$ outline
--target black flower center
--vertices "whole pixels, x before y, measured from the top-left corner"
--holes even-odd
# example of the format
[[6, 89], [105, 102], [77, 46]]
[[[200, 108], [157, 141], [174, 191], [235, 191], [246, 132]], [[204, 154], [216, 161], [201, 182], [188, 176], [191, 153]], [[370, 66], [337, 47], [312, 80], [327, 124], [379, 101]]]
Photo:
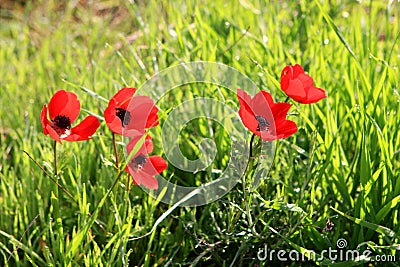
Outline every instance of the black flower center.
[[69, 130], [71, 127], [71, 123], [70, 118], [64, 115], [58, 115], [54, 118], [52, 128], [60, 135], [65, 134], [66, 130]]
[[262, 116], [258, 115], [255, 116], [255, 117], [258, 122], [257, 132], [258, 131], [269, 131], [269, 128], [270, 124], [267, 120], [267, 119]]
[[142, 154], [140, 154], [140, 155], [135, 158], [134, 157], [133, 163], [134, 161], [134, 166], [139, 169], [142, 169], [144, 164], [147, 162], [147, 158]]
[[64, 115], [57, 115], [54, 119], [53, 121], [55, 126], [62, 129], [70, 129], [71, 125], [71, 121], [70, 121], [69, 117], [68, 117]]
[[122, 108], [116, 108], [116, 116], [120, 118], [123, 127], [129, 124], [131, 117], [131, 116], [130, 112]]

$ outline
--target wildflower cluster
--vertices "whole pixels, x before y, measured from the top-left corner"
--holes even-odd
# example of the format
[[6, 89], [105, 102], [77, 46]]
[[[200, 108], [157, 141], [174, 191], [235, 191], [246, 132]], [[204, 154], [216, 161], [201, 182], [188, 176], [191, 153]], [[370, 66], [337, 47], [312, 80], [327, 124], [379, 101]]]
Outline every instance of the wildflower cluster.
[[[244, 90], [238, 89], [237, 96], [240, 104], [239, 115], [244, 125], [255, 135], [266, 141], [270, 141], [288, 137], [294, 134], [298, 129], [296, 124], [292, 121], [286, 119], [289, 110], [291, 106], [287, 101], [275, 103], [270, 93], [263, 91], [258, 92], [252, 99]], [[294, 66], [289, 65], [284, 68], [281, 74], [280, 84], [282, 89], [288, 97], [299, 103], [306, 104], [314, 103], [326, 97], [325, 91], [314, 86], [314, 82], [312, 78], [304, 72], [303, 68], [296, 63]]]
[[[124, 170], [131, 175], [134, 185], [142, 185], [150, 189], [158, 189], [158, 180], [154, 177], [167, 169], [167, 162], [161, 157], [153, 154], [153, 144], [151, 136], [145, 130], [159, 125], [158, 116], [158, 109], [153, 100], [146, 96], [136, 96], [136, 88], [121, 88], [110, 100], [107, 107], [104, 111], [104, 120], [112, 133], [117, 167], [118, 169], [118, 156], [115, 139], [115, 135], [127, 136], [130, 140], [125, 150], [129, 155], [134, 149], [134, 154]], [[238, 113], [244, 125], [253, 133], [253, 137], [258, 136], [265, 141], [272, 141], [277, 139], [286, 138], [296, 133], [298, 129], [296, 123], [286, 118], [291, 105], [287, 101], [291, 98], [295, 101], [304, 104], [314, 103], [326, 97], [325, 91], [314, 86], [313, 78], [306, 74], [301, 66], [297, 64], [293, 66], [287, 66], [282, 70], [280, 82], [281, 88], [288, 97], [286, 101], [275, 103], [270, 93], [263, 91], [258, 92], [253, 98], [241, 89], [237, 89], [237, 96], [240, 106]], [[89, 140], [99, 127], [100, 123], [99, 119], [93, 115], [88, 116], [77, 125], [72, 127], [80, 112], [80, 103], [75, 93], [59, 90], [53, 95], [48, 105], [44, 105], [40, 115], [44, 135], [49, 135], [55, 142], [55, 146], [63, 141], [76, 141]]]
[[[146, 133], [146, 129], [153, 127], [158, 125], [158, 109], [152, 99], [146, 96], [133, 96], [136, 92], [136, 88], [122, 88], [118, 93], [113, 96], [104, 112], [104, 117], [107, 125], [113, 134], [122, 135], [131, 139], [127, 146], [127, 153], [130, 153]], [[52, 97], [47, 108], [46, 103], [43, 107], [41, 114], [41, 119], [43, 132], [59, 143], [63, 140], [68, 141], [77, 141], [88, 140], [96, 131], [100, 125], [99, 120], [94, 116], [88, 116], [79, 124], [71, 129], [71, 125], [77, 118], [80, 111], [80, 103], [75, 94], [71, 92], [67, 92], [63, 90], [59, 90]], [[160, 156], [148, 156], [153, 150], [153, 145], [151, 137], [147, 135], [144, 142], [128, 164], [125, 171], [132, 176], [134, 184], [138, 185], [142, 184], [151, 189], [158, 189], [158, 180], [153, 177], [166, 169], [168, 163]], [[117, 167], [118, 165], [117, 151], [116, 153]], [[49, 112], [50, 120], [47, 118]]]

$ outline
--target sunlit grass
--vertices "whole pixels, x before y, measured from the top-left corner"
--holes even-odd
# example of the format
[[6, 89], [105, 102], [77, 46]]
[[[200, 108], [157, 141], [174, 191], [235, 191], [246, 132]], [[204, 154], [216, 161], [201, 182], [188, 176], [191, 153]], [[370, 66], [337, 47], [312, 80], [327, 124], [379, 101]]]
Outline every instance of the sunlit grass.
[[[123, 1], [106, 1], [97, 3], [44, 1], [35, 4], [28, 2], [25, 6], [5, 7], [0, 10], [0, 150], [0, 266], [125, 266], [186, 266], [192, 265], [222, 266], [251, 266], [259, 262], [256, 252], [266, 244], [272, 249], [312, 249], [318, 251], [334, 247], [338, 238], [346, 238], [349, 249], [370, 247], [377, 254], [396, 254], [395, 246], [399, 244], [400, 148], [399, 83], [400, 41], [400, 5], [395, 1], [350, 2], [336, 1], [313, 2], [215, 1], [192, 2], [162, 1], [134, 4]], [[328, 97], [315, 105], [294, 104], [289, 117], [299, 125], [299, 132], [278, 144], [278, 159], [271, 172], [251, 196], [252, 215], [262, 239], [252, 233], [242, 210], [243, 194], [240, 184], [219, 201], [198, 208], [177, 208], [159, 224], [154, 232], [142, 239], [132, 240], [149, 232], [155, 223], [170, 207], [151, 198], [138, 187], [132, 186], [127, 192], [125, 175], [99, 211], [97, 222], [78, 239], [95, 210], [116, 177], [110, 133], [104, 122], [92, 141], [81, 143], [64, 143], [59, 147], [60, 183], [72, 194], [78, 205], [60, 192], [60, 204], [63, 237], [57, 230], [51, 196], [55, 186], [23, 152], [27, 152], [48, 171], [52, 172], [52, 141], [42, 134], [39, 116], [42, 107], [58, 88], [73, 91], [78, 95], [83, 109], [101, 116], [107, 104], [102, 98], [108, 99], [123, 86], [139, 87], [154, 74], [170, 66], [196, 60], [220, 62], [236, 68], [247, 75], [262, 89], [270, 91], [276, 100], [284, 101], [285, 96], [279, 89], [280, 72], [285, 65], [299, 63], [311, 74], [318, 86], [326, 89]], [[190, 85], [185, 91], [160, 101], [160, 117], [165, 118], [173, 105], [200, 95], [224, 99], [232, 106], [237, 97], [224, 89], [222, 95], [211, 86]], [[195, 142], [208, 135], [209, 121], [202, 119], [191, 122], [192, 128], [185, 128], [181, 134], [185, 154], [190, 158], [198, 156]], [[209, 178], [200, 173], [176, 183], [194, 185]], [[161, 129], [152, 129], [156, 152], [162, 154]], [[225, 168], [224, 157], [221, 153], [214, 167]], [[334, 225], [332, 231], [322, 231], [329, 219]], [[165, 177], [175, 179], [172, 167], [167, 170]], [[225, 139], [222, 147], [230, 148]], [[84, 110], [78, 120], [87, 115]], [[88, 94], [86, 88], [98, 95]]]

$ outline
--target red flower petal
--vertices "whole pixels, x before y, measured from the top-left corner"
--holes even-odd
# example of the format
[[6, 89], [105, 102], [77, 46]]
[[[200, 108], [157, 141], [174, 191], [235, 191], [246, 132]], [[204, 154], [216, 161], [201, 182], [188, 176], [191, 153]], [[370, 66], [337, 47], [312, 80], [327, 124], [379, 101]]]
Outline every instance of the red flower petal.
[[284, 138], [288, 137], [297, 132], [298, 129], [296, 124], [293, 121], [289, 120], [285, 120], [278, 123], [277, 123], [278, 125], [276, 130], [278, 138]]
[[153, 100], [146, 96], [136, 96], [131, 100], [127, 109], [130, 114], [130, 120], [127, 126], [126, 124], [126, 129], [145, 129], [147, 125], [155, 125], [158, 118], [158, 109], [155, 105]]
[[295, 64], [292, 68], [292, 77], [293, 79], [298, 77], [300, 74], [304, 73], [304, 70], [301, 65], [297, 64]]
[[264, 141], [271, 141], [282, 138], [282, 137], [277, 136], [276, 133], [272, 134], [271, 133], [266, 131], [261, 131], [263, 132], [258, 132], [260, 133], [256, 135], [260, 136]]
[[[153, 127], [159, 124], [158, 119], [158, 109], [155, 105], [153, 100], [146, 96], [133, 96], [137, 89], [133, 88], [122, 88], [110, 101], [108, 106], [104, 112], [104, 115], [107, 125], [110, 129], [114, 133], [129, 137], [135, 134], [135, 130], [142, 132], [147, 128]], [[128, 124], [123, 124], [120, 117], [119, 118], [116, 114], [117, 109], [125, 110], [126, 113], [125, 118], [129, 113], [129, 118], [124, 121]]]
[[[295, 123], [286, 119], [287, 113], [291, 105], [287, 103], [274, 103], [270, 94], [265, 91], [261, 91], [255, 95], [255, 97], [251, 99], [243, 90], [237, 89], [237, 95], [240, 103], [239, 114], [243, 123], [250, 131], [259, 136], [266, 141], [271, 141], [276, 139], [285, 138], [293, 134], [297, 131], [297, 127]], [[250, 102], [249, 106], [246, 102]], [[262, 120], [264, 118], [266, 122]], [[263, 127], [259, 126], [263, 124]]]
[[238, 113], [243, 123], [248, 129], [254, 133], [258, 132], [256, 130], [258, 126], [258, 122], [255, 117], [254, 113], [253, 113], [247, 109], [245, 107], [241, 106]]
[[67, 116], [70, 120], [71, 124], [75, 121], [79, 114], [80, 110], [80, 103], [75, 94], [71, 92], [67, 92], [63, 90], [59, 90], [54, 94], [49, 103], [49, 107], [48, 107], [51, 121], [52, 119], [53, 121], [55, 117], [59, 115], [63, 115]]
[[277, 121], [281, 119], [286, 119], [287, 114], [289, 110], [292, 105], [288, 103], [282, 102], [277, 102], [279, 103], [275, 103], [271, 108], [271, 110], [274, 116], [274, 120]]
[[309, 89], [307, 96], [308, 103], [315, 103], [324, 98], [326, 98], [326, 92], [320, 88], [314, 87], [314, 86]]
[[290, 97], [296, 101], [300, 102], [301, 101], [306, 97], [306, 92], [302, 83], [299, 79], [293, 79], [295, 80], [290, 80], [288, 88], [285, 91], [286, 94]]
[[49, 123], [46, 127], [46, 129], [51, 138], [56, 141], [60, 143], [61, 145], [61, 139], [59, 134], [52, 128], [50, 124]]
[[123, 108], [126, 109], [129, 104], [129, 102], [133, 97], [136, 92], [136, 88], [123, 88], [117, 92], [112, 98], [113, 99], [116, 101], [118, 106]]
[[88, 116], [79, 124], [71, 129], [71, 131], [70, 135], [64, 138], [63, 140], [70, 141], [77, 141], [88, 140], [96, 131], [100, 125], [100, 123], [98, 119], [94, 116]]
[[154, 176], [160, 173], [166, 169], [167, 167], [167, 163], [162, 157], [158, 156], [151, 156], [147, 158], [147, 161], [144, 165], [142, 171], [149, 175]]
[[299, 103], [308, 104], [314, 103], [325, 97], [326, 97], [325, 93], [322, 89], [314, 87], [314, 82], [313, 78], [306, 74], [305, 74], [303, 69], [300, 65], [296, 64], [293, 66], [287, 66], [283, 69], [280, 82], [281, 88], [286, 94], [288, 96]]
[[[245, 108], [249, 110], [251, 110], [250, 107], [252, 100], [250, 96], [243, 90], [238, 88], [237, 91], [237, 96], [241, 107], [243, 106]], [[252, 110], [251, 112], [253, 113]]]
[[[134, 157], [134, 158], [139, 155], [142, 154], [142, 155], [146, 155], [153, 152], [153, 148], [154, 148], [151, 136], [149, 135], [147, 135], [142, 145], [136, 153]], [[132, 138], [129, 142], [126, 148], [128, 154], [130, 153], [142, 137], [143, 137], [144, 133], [145, 132], [135, 131], [135, 133], [132, 137]]]
[[304, 73], [302, 73], [298, 75], [296, 79], [300, 80], [300, 81], [305, 89], [307, 90], [309, 88], [314, 85], [314, 81], [313, 78], [308, 75]]
[[111, 99], [108, 106], [107, 107], [104, 112], [104, 117], [107, 125], [109, 129], [113, 132], [117, 134], [122, 135], [122, 123], [120, 118], [116, 116], [117, 101], [115, 99]]
[[[140, 168], [136, 162], [135, 163], [135, 158], [140, 155], [145, 156], [149, 153], [153, 151], [153, 145], [151, 137], [147, 135], [144, 143], [139, 150], [135, 155], [132, 160], [127, 166], [125, 170], [127, 172], [131, 175], [135, 184], [140, 185], [142, 184], [146, 187], [152, 189], [158, 189], [158, 180], [154, 176], [160, 173], [167, 168], [167, 162], [163, 158], [159, 156], [154, 156], [146, 157], [144, 163]], [[144, 133], [139, 133], [134, 136], [131, 140], [127, 146], [127, 152], [130, 153], [138, 142], [142, 137]]]
[[141, 184], [142, 184], [146, 187], [150, 189], [157, 190], [158, 188], [158, 180], [154, 177], [146, 175], [145, 176], [142, 172], [141, 174], [138, 178], [140, 179]]
[[47, 117], [47, 107], [44, 103], [44, 105], [41, 112], [40, 117], [42, 125], [43, 132], [45, 135], [49, 134], [46, 128], [47, 126], [48, 124], [49, 126], [49, 121]]
[[293, 71], [292, 66], [287, 66], [282, 70], [280, 84], [282, 90], [285, 92], [289, 86], [291, 80], [293, 76]]
[[145, 127], [148, 128], [154, 127], [158, 125], [159, 124], [158, 117], [158, 108], [154, 105], [148, 117], [148, 119]]
[[252, 100], [251, 104], [251, 108], [252, 108], [255, 115], [259, 115], [263, 116], [270, 124], [273, 120], [273, 114], [272, 116], [271, 108], [275, 105], [272, 97], [268, 92], [264, 91], [261, 91], [256, 94]]
[[158, 180], [152, 176], [145, 173], [141, 171], [136, 171], [129, 167], [128, 166], [127, 171], [132, 177], [134, 182], [134, 184], [139, 185], [143, 184], [146, 187], [150, 189], [158, 189]]

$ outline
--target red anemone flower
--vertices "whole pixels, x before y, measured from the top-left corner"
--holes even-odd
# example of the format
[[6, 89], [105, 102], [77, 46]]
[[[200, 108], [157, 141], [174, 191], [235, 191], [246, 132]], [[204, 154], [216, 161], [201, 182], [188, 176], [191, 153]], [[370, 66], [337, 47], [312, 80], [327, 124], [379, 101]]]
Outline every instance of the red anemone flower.
[[[134, 185], [140, 185], [142, 184], [146, 187], [150, 189], [158, 189], [158, 180], [154, 176], [164, 171], [167, 167], [167, 163], [162, 157], [158, 156], [148, 156], [149, 153], [152, 153], [153, 149], [153, 145], [151, 137], [148, 135], [139, 150], [128, 164], [125, 170], [127, 172], [132, 176]], [[130, 141], [127, 146], [127, 153], [129, 154], [133, 149], [140, 139], [142, 138], [143, 134], [136, 134]]]
[[322, 99], [326, 97], [326, 93], [323, 89], [315, 87], [313, 78], [306, 74], [305, 74], [303, 69], [300, 65], [296, 64], [293, 66], [289, 65], [284, 68], [281, 74], [281, 78], [280, 82], [281, 88], [286, 94], [294, 100], [300, 103], [304, 104], [308, 104], [315, 103]]
[[[45, 103], [40, 116], [44, 134], [47, 135], [49, 134], [51, 138], [61, 143], [61, 140], [70, 141], [77, 141], [88, 140], [96, 131], [100, 124], [99, 120], [94, 116], [88, 116], [79, 124], [71, 129], [72, 123], [76, 120], [80, 112], [80, 103], [75, 94], [71, 92], [67, 92], [63, 90], [59, 90], [54, 94], [49, 103], [48, 108]], [[50, 120], [47, 118], [49, 112]]]
[[277, 139], [286, 138], [293, 134], [297, 131], [297, 127], [294, 122], [286, 119], [287, 113], [292, 104], [280, 102], [275, 104], [269, 92], [264, 91], [260, 91], [252, 98], [244, 91], [240, 89], [237, 89], [237, 96], [240, 104], [239, 115], [243, 123], [250, 131], [259, 136], [266, 141], [271, 141]]
[[104, 113], [105, 120], [107, 125], [112, 132], [121, 135], [128, 136], [135, 134], [135, 130], [143, 131], [145, 128], [149, 128], [158, 125], [158, 109], [155, 105], [153, 100], [146, 96], [134, 96], [136, 89], [134, 88], [122, 88], [119, 92], [112, 97]]

